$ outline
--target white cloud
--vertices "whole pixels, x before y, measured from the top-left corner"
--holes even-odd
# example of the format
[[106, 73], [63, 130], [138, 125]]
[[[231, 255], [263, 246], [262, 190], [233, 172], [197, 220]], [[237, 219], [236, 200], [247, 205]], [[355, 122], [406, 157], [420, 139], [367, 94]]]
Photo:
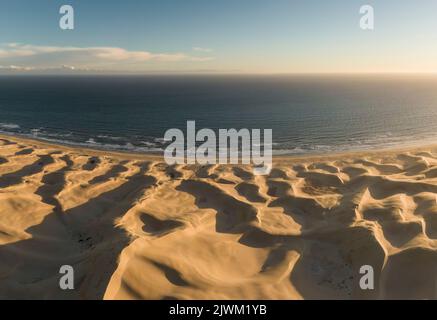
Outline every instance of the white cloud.
[[116, 61], [130, 60], [131, 61], [146, 61], [156, 59], [156, 60], [173, 61], [185, 60], [186, 56], [180, 53], [172, 54], [155, 54], [145, 51], [129, 51], [123, 48], [111, 47], [76, 47], [68, 46], [64, 47], [48, 46], [39, 46], [18, 44], [12, 43], [14, 44], [8, 44], [0, 50], [0, 58], [28, 57], [47, 54], [72, 54], [93, 57], [107, 60]]
[[62, 65], [61, 68], [69, 70], [74, 70], [77, 69], [73, 66], [66, 65]]
[[103, 70], [101, 70], [96, 69], [80, 68], [73, 66], [69, 65], [65, 65], [48, 67], [33, 67], [17, 65], [0, 65], [0, 72], [5, 72], [9, 73], [10, 72], [54, 72], [56, 73], [64, 71], [71, 72], [86, 72], [93, 71], [98, 72]]
[[194, 51], [208, 53], [214, 52], [213, 51], [213, 50], [208, 48], [198, 47], [194, 47], [192, 48], [193, 50]]
[[29, 67], [20, 66], [12, 65], [4, 66], [0, 65], [0, 70], [13, 71], [30, 71], [35, 69], [31, 67]]
[[199, 57], [193, 56], [183, 53], [154, 53], [147, 51], [130, 51], [122, 48], [114, 47], [86, 47], [64, 46], [43, 46], [14, 43], [0, 45], [0, 62], [6, 63], [11, 71], [14, 65], [27, 65], [27, 68], [52, 68], [53, 64], [65, 66], [76, 65], [79, 67], [98, 67], [119, 68], [124, 65], [145, 63], [146, 62], [159, 62], [163, 63], [180, 62], [201, 62], [213, 60], [213, 57]]

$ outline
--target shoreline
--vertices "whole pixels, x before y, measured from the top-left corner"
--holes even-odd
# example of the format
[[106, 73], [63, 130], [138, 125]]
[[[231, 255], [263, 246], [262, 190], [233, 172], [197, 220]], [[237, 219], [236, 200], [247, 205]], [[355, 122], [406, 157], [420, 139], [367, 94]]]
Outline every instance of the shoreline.
[[[359, 150], [341, 151], [333, 151], [326, 153], [293, 154], [277, 155], [273, 155], [273, 161], [310, 162], [343, 158], [351, 159], [352, 158], [374, 156], [385, 156], [408, 152], [418, 152], [433, 149], [437, 149], [437, 142], [435, 143], [426, 143], [422, 144], [416, 143], [408, 143], [403, 146], [383, 147], [372, 149]], [[0, 133], [0, 139], [9, 139], [17, 142], [28, 143], [40, 146], [44, 146], [52, 148], [58, 148], [62, 150], [69, 151], [85, 152], [91, 155], [102, 156], [113, 156], [118, 158], [122, 158], [143, 160], [160, 161], [163, 157], [163, 152], [151, 151], [146, 153], [118, 150], [111, 150], [88, 147], [84, 147], [66, 143], [65, 144], [48, 141], [43, 139], [33, 138], [10, 134]]]
[[124, 151], [106, 150], [102, 149], [77, 146], [74, 145], [57, 143], [35, 138], [30, 138], [17, 135], [11, 135], [3, 133], [0, 133], [0, 139], [12, 140], [18, 143], [25, 143], [32, 144], [37, 146], [41, 146], [68, 151], [73, 151], [87, 153], [90, 155], [103, 156], [113, 156], [119, 158], [125, 157], [129, 159], [136, 160], [148, 160], [157, 161], [163, 157], [155, 152], [151, 152], [146, 154]]

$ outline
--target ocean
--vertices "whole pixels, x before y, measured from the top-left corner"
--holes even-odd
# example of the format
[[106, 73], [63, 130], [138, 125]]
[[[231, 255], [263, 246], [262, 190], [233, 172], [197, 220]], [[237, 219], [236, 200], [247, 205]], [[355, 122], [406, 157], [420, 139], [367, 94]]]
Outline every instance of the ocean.
[[11, 76], [0, 76], [0, 133], [25, 136], [59, 143], [105, 149], [138, 152], [158, 152], [165, 147], [163, 139], [164, 133], [171, 128], [179, 128], [185, 131], [187, 120], [195, 120], [197, 128], [226, 129], [273, 129], [274, 154], [305, 154], [365, 150], [399, 146], [407, 144], [437, 142], [437, 76], [391, 75], [322, 75], [232, 76], [224, 75], [166, 76], [162, 75], [144, 76], [41, 76], [15, 75]]

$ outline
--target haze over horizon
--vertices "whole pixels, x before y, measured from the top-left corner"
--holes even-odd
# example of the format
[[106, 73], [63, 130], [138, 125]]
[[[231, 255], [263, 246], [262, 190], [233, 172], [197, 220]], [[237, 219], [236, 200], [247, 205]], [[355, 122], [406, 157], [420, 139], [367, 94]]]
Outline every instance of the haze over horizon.
[[[269, 3], [260, 0], [220, 1], [215, 3], [198, 0], [187, 0], [182, 3], [170, 0], [142, 2], [131, 0], [121, 2], [109, 0], [104, 4], [80, 0], [70, 2], [75, 11], [75, 29], [66, 31], [59, 28], [59, 8], [66, 2], [44, 0], [36, 2], [4, 0], [0, 5], [0, 74], [93, 73], [136, 73], [140, 74], [161, 73], [230, 73], [234, 74], [321, 73], [437, 73], [437, 36], [433, 32], [437, 27], [437, 21], [433, 15], [437, 10], [437, 3], [432, 0], [423, 0], [420, 7], [408, 0], [392, 1], [348, 1], [334, 0], [323, 3], [315, 0], [303, 1], [281, 0]], [[359, 10], [363, 4], [373, 5], [375, 12], [375, 31], [365, 31], [359, 28], [360, 15]]]

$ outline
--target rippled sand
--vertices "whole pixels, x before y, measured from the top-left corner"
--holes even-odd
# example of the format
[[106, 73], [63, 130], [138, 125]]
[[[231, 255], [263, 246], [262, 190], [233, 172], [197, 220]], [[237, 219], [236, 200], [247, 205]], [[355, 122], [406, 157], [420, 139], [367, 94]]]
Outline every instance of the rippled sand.
[[[267, 177], [254, 176], [249, 166], [168, 166], [157, 158], [115, 154], [56, 146], [14, 138], [0, 137], [0, 298], [40, 299], [346, 299], [437, 298], [437, 148], [333, 156], [325, 158], [276, 158], [273, 172]], [[59, 267], [70, 264], [75, 270], [75, 291], [59, 290]], [[364, 265], [372, 265], [375, 271], [375, 291], [362, 291], [359, 286], [359, 268]]]

